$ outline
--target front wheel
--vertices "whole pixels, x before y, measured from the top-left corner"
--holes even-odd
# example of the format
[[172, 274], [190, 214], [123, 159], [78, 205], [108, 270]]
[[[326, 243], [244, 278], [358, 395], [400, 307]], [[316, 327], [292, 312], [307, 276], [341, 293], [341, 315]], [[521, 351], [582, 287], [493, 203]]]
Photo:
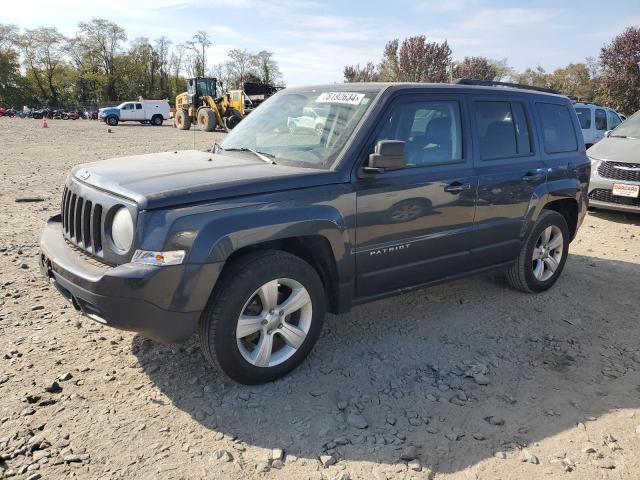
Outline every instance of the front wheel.
[[325, 313], [325, 296], [322, 282], [316, 271], [306, 261], [285, 252], [275, 251], [263, 251], [241, 257], [226, 269], [218, 284], [200, 321], [199, 337], [204, 355], [212, 366], [219, 367], [232, 379], [243, 384], [258, 384], [272, 381], [283, 376], [298, 366], [310, 352], [319, 337]]
[[118, 124], [118, 118], [114, 116], [109, 116], [107, 119], [107, 124], [111, 126], [117, 126]]
[[512, 287], [525, 292], [532, 293], [541, 292], [551, 288], [560, 276], [566, 262], [570, 238], [569, 230], [565, 218], [556, 211], [544, 210], [523, 244], [517, 260], [507, 271], [507, 279]]

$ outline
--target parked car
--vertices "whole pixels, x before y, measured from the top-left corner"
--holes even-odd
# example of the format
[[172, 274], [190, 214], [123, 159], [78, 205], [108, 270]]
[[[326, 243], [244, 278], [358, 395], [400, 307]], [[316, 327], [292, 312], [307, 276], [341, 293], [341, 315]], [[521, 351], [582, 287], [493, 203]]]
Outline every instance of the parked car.
[[169, 104], [167, 100], [143, 100], [135, 102], [125, 102], [116, 107], [108, 107], [99, 109], [99, 118], [112, 126], [116, 126], [119, 122], [132, 121], [136, 121], [142, 123], [150, 123], [156, 126], [161, 126], [165, 120], [169, 119]]
[[587, 151], [592, 164], [589, 193], [590, 205], [599, 208], [640, 213], [640, 112], [636, 112], [630, 118], [606, 135], [604, 139]]
[[574, 103], [574, 107], [580, 123], [586, 147], [587, 149], [601, 140], [607, 131], [612, 130], [618, 126], [624, 120], [618, 112], [606, 107], [591, 103]]
[[326, 112], [321, 109], [315, 108], [304, 108], [303, 115], [296, 117], [288, 117], [287, 122], [287, 126], [291, 134], [300, 133], [314, 133], [317, 135], [321, 135], [323, 131], [326, 117]]
[[[570, 99], [528, 88], [455, 85], [361, 83], [286, 89], [269, 98], [210, 151], [169, 152], [114, 159], [75, 167], [66, 181], [60, 214], [48, 220], [41, 239], [41, 268], [78, 310], [102, 324], [133, 331], [163, 342], [183, 341], [197, 331], [205, 358], [240, 383], [253, 384], [275, 380], [301, 364], [320, 335], [325, 311], [342, 314], [358, 304], [492, 269], [504, 269], [512, 287], [530, 293], [546, 291], [557, 281], [565, 265], [569, 247], [586, 213], [590, 165]], [[327, 109], [323, 135], [292, 135], [285, 127], [288, 118], [301, 117], [307, 108]]]

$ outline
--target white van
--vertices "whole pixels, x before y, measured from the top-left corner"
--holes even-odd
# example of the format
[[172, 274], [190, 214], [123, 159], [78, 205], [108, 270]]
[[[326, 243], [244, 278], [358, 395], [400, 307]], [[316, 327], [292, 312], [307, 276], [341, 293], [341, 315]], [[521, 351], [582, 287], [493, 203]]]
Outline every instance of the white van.
[[586, 148], [590, 147], [602, 139], [607, 131], [612, 130], [624, 121], [622, 115], [609, 108], [592, 103], [587, 103], [575, 102], [574, 108], [580, 122]]
[[130, 121], [137, 121], [141, 123], [150, 123], [157, 126], [163, 125], [164, 120], [169, 119], [170, 106], [167, 100], [140, 100], [136, 101], [125, 102], [116, 107], [107, 107], [99, 110], [99, 118], [112, 126], [116, 126], [119, 122]]

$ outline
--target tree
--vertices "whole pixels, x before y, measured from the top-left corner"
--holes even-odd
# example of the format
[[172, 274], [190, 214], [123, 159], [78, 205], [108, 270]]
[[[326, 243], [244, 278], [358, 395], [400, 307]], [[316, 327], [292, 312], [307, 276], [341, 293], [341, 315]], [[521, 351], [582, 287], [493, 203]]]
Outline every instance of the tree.
[[207, 32], [202, 29], [194, 34], [191, 40], [186, 43], [194, 53], [192, 70], [193, 72], [193, 76], [200, 77], [205, 75], [206, 67], [206, 57], [207, 49], [212, 46], [212, 42]]
[[465, 57], [463, 61], [455, 64], [453, 73], [456, 78], [462, 78], [480, 80], [494, 80], [498, 77], [499, 73], [498, 69], [492, 61], [485, 57], [478, 56], [476, 57]]
[[100, 60], [106, 79], [106, 95], [109, 100], [118, 100], [116, 86], [118, 79], [117, 73], [116, 58], [127, 38], [126, 32], [121, 27], [114, 23], [105, 19], [95, 18], [88, 22], [80, 22], [79, 26], [80, 30], [79, 41], [83, 43], [87, 49], [91, 50]]
[[354, 66], [345, 66], [343, 71], [345, 82], [353, 83], [354, 82], [372, 82], [379, 81], [379, 75], [376, 71], [376, 66], [371, 62], [369, 62], [362, 67], [358, 64]]
[[243, 83], [246, 81], [246, 77], [254, 65], [253, 62], [253, 56], [247, 49], [233, 49], [228, 52], [229, 61], [227, 64], [230, 74], [230, 83], [229, 87], [238, 88], [242, 88]]
[[521, 84], [548, 88], [550, 85], [549, 80], [549, 76], [544, 69], [540, 65], [534, 69], [528, 67], [524, 72], [514, 75], [514, 79], [516, 82]]
[[399, 44], [399, 39], [395, 39], [388, 42], [385, 46], [382, 60], [378, 66], [377, 81], [398, 81], [399, 77], [399, 60], [398, 56]]
[[16, 48], [19, 37], [19, 33], [17, 27], [13, 25], [0, 24], [0, 105], [18, 105], [27, 102], [30, 95], [27, 83], [21, 75], [20, 70], [19, 54]]
[[596, 93], [595, 88], [595, 83], [592, 79], [589, 69], [585, 63], [577, 63], [575, 64], [570, 64], [563, 68], [559, 68], [547, 77], [549, 85], [563, 94], [582, 101], [593, 101]]
[[451, 63], [451, 50], [446, 41], [442, 43], [433, 42], [428, 44], [424, 35], [407, 37], [402, 43], [399, 50], [399, 78], [401, 81], [416, 82], [446, 82], [448, 79], [448, 68]]
[[259, 82], [264, 84], [273, 85], [277, 83], [281, 83], [282, 75], [276, 62], [273, 57], [273, 53], [263, 50], [252, 56], [254, 57], [251, 59], [253, 73], [259, 78]]
[[598, 80], [598, 95], [604, 103], [627, 115], [640, 109], [640, 27], [629, 27], [622, 33], [614, 38], [611, 43], [602, 47], [599, 58], [601, 67], [601, 74]]
[[167, 37], [163, 36], [155, 39], [155, 51], [157, 55], [159, 74], [159, 79], [158, 92], [161, 97], [169, 97], [170, 93], [169, 84], [169, 51], [171, 42]]
[[51, 106], [59, 106], [58, 74], [62, 72], [64, 65], [64, 59], [66, 43], [65, 37], [54, 27], [41, 27], [33, 30], [28, 30], [20, 37], [20, 44], [27, 70], [27, 75], [34, 79], [40, 92], [42, 101], [48, 101]]

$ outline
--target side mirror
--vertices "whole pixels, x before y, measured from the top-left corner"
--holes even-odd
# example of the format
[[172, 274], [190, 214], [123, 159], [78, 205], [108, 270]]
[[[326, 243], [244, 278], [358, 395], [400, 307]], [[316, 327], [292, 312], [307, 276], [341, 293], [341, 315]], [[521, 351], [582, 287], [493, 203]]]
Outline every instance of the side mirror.
[[377, 142], [373, 153], [369, 155], [368, 165], [363, 169], [367, 172], [381, 173], [385, 171], [389, 171], [402, 169], [406, 167], [405, 148], [405, 142], [394, 140], [382, 140]]

